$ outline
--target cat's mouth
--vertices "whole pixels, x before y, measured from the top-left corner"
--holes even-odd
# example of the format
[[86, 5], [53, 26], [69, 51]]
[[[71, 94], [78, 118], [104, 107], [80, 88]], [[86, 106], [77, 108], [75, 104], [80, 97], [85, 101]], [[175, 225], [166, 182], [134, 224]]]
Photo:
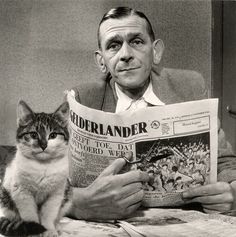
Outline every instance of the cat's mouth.
[[32, 156], [33, 154], [33, 158], [34, 157], [39, 160], [43, 160], [50, 159], [51, 156], [49, 152], [47, 151], [40, 151], [36, 152], [33, 152]]
[[33, 155], [34, 159], [40, 161], [51, 161], [51, 160], [63, 158], [65, 156], [62, 154], [58, 155], [51, 151], [52, 152], [48, 151], [42, 151], [38, 152], [35, 152]]
[[42, 151], [33, 152], [34, 155], [44, 155], [42, 156], [49, 154], [48, 151], [44, 151], [46, 150]]
[[37, 154], [48, 153], [48, 151], [47, 150], [43, 150], [36, 153], [39, 153]]

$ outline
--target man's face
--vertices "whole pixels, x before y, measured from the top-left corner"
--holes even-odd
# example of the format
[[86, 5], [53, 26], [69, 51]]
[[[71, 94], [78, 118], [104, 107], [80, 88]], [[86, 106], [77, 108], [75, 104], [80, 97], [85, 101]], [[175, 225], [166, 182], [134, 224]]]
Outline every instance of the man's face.
[[109, 19], [101, 24], [100, 28], [101, 50], [101, 54], [103, 58], [105, 64], [108, 70], [118, 85], [124, 89], [135, 89], [143, 87], [149, 78], [150, 73], [153, 61], [153, 44], [147, 31], [146, 21], [138, 16], [130, 16], [120, 19]]

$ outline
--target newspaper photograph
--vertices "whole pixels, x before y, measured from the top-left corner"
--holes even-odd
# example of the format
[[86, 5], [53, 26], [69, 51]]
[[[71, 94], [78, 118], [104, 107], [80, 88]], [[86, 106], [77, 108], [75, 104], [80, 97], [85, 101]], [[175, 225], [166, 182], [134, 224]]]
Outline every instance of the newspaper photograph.
[[216, 182], [217, 172], [217, 125], [218, 99], [209, 99], [179, 103], [169, 105], [148, 107], [135, 111], [126, 111], [118, 114], [96, 110], [85, 106], [76, 101], [73, 91], [67, 92], [67, 99], [70, 106], [69, 129], [70, 134], [69, 151], [69, 165], [70, 181], [73, 186], [78, 187], [87, 187], [96, 179], [103, 170], [117, 158], [125, 156], [132, 151], [133, 157], [131, 169], [139, 169], [148, 173], [150, 177], [150, 181], [144, 185], [145, 195], [143, 201], [143, 206], [153, 207], [162, 206], [177, 206], [183, 204], [181, 192], [189, 188]]

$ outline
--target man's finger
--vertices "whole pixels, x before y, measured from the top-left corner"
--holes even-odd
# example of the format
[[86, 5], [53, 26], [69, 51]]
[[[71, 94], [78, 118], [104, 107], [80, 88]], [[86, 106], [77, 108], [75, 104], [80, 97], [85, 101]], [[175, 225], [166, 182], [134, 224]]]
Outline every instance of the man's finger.
[[230, 210], [231, 210], [232, 204], [228, 203], [224, 203], [226, 204], [207, 204], [203, 205], [203, 209], [206, 213], [217, 212], [226, 212]]
[[133, 159], [133, 152], [132, 151], [128, 151], [128, 153], [127, 151], [124, 158], [127, 160], [130, 161]]
[[137, 183], [132, 183], [128, 185], [122, 187], [122, 188], [117, 196], [117, 200], [126, 198], [127, 197], [140, 191], [141, 189], [142, 191], [142, 184], [139, 182], [135, 182]]
[[124, 158], [118, 158], [111, 164], [105, 169], [104, 170], [99, 176], [101, 177], [106, 176], [118, 174], [122, 169], [125, 165], [126, 164], [126, 160], [131, 160], [133, 156], [133, 155], [132, 151], [130, 151], [126, 153]]
[[187, 199], [186, 203], [192, 203], [197, 202], [203, 204], [217, 204], [230, 203], [232, 204], [234, 199], [232, 194], [229, 192], [227, 192], [227, 193], [215, 195], [207, 196], [201, 196], [195, 197], [191, 199]]
[[191, 188], [187, 190], [182, 193], [184, 199], [196, 197], [201, 196], [206, 196], [215, 195], [227, 192], [230, 192], [231, 189], [229, 184], [224, 182], [217, 182], [219, 183], [211, 184], [210, 184], [193, 188]]
[[129, 196], [124, 199], [123, 199], [119, 202], [120, 204], [120, 206], [127, 207], [134, 205], [142, 201], [144, 195], [144, 191], [142, 190], [139, 191]]
[[126, 185], [137, 182], [148, 182], [149, 180], [149, 175], [145, 172], [138, 170], [134, 171], [130, 171], [126, 173], [116, 175], [120, 178], [120, 182], [124, 185]]
[[103, 172], [98, 176], [101, 177], [107, 176], [111, 175], [114, 175], [118, 173], [119, 173], [126, 163], [126, 161], [122, 158], [118, 158], [112, 162], [108, 167], [103, 170]]
[[141, 201], [139, 202], [134, 204], [127, 207], [126, 210], [126, 214], [129, 215], [133, 213], [135, 212], [133, 211], [136, 211], [141, 205]]

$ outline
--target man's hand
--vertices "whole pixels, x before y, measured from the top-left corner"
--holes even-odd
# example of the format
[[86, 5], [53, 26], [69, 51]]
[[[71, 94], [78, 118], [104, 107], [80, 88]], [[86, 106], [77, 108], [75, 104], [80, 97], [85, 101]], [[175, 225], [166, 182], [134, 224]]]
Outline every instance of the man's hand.
[[183, 193], [183, 200], [184, 200], [186, 204], [196, 202], [201, 203], [203, 209], [206, 213], [221, 212], [225, 212], [231, 210], [233, 206], [234, 198], [234, 193], [233, 189], [229, 183], [223, 182], [218, 182], [214, 184], [209, 184], [204, 186], [200, 186], [195, 188], [191, 188]]
[[147, 173], [140, 171], [130, 171], [126, 173], [120, 174], [119, 173], [126, 164], [125, 160], [122, 158], [117, 158], [111, 165], [107, 167], [91, 185], [86, 188], [74, 188], [73, 201], [73, 206], [71, 210], [71, 214], [75, 217], [79, 219], [119, 219], [124, 218], [128, 216], [136, 210], [140, 205], [144, 195], [144, 192], [142, 188], [142, 182], [146, 182], [150, 179]]

